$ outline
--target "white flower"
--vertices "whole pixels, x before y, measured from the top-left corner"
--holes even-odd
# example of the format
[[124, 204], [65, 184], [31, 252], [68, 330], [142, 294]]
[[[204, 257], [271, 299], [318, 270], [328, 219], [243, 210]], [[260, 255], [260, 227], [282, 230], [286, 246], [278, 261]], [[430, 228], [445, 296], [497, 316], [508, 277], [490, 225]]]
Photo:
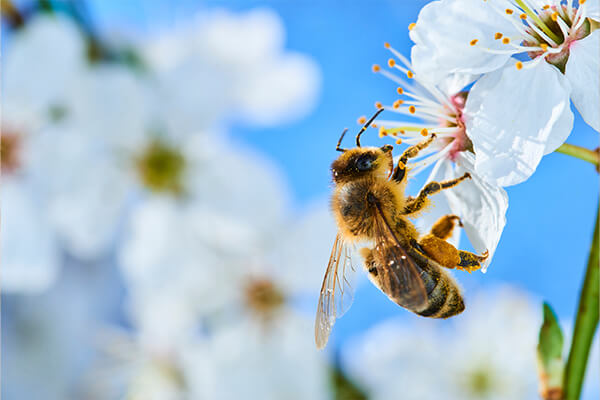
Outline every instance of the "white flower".
[[164, 109], [165, 124], [168, 130], [187, 134], [211, 128], [216, 122], [224, 117], [240, 117], [247, 122], [260, 125], [275, 125], [303, 115], [314, 105], [320, 82], [319, 71], [312, 60], [301, 54], [284, 51], [284, 30], [280, 18], [269, 10], [257, 10], [236, 14], [223, 10], [200, 14], [186, 24], [173, 31], [163, 33], [144, 48], [144, 54], [151, 68], [157, 75], [156, 83], [160, 94], [160, 107]]
[[[600, 45], [600, 32], [592, 28], [591, 19], [598, 21], [598, 0], [579, 2], [552, 0], [546, 1], [520, 0], [484, 1], [443, 0], [430, 3], [421, 10], [417, 23], [411, 27], [410, 35], [415, 44], [412, 50], [412, 59], [417, 73], [433, 82], [440, 82], [448, 73], [485, 74], [474, 85], [467, 100], [466, 109], [477, 115], [471, 120], [466, 125], [479, 132], [472, 139], [477, 158], [475, 168], [484, 176], [504, 186], [522, 182], [532, 174], [543, 155], [553, 151], [563, 143], [571, 131], [573, 119], [568, 103], [571, 99], [587, 123], [595, 129], [600, 131], [600, 115], [597, 111], [597, 105], [600, 101], [600, 56], [596, 50]], [[518, 61], [511, 57], [525, 52], [532, 61]]]
[[426, 400], [443, 398], [448, 400], [503, 399], [525, 400], [537, 398], [536, 347], [540, 323], [539, 312], [527, 296], [514, 290], [505, 288], [471, 298], [465, 313], [452, 319], [453, 324], [440, 326], [440, 321], [420, 320], [411, 326], [397, 321], [383, 323], [370, 331], [362, 338], [348, 344], [343, 353], [343, 364], [353, 378], [367, 391], [371, 400], [396, 398]]
[[81, 259], [94, 259], [110, 247], [118, 226], [118, 220], [124, 215], [127, 198], [135, 187], [134, 153], [148, 140], [145, 129], [148, 119], [148, 109], [145, 105], [143, 83], [129, 70], [120, 66], [111, 65], [90, 68], [77, 79], [77, 85], [65, 97], [65, 113], [59, 121], [46, 128], [31, 156], [40, 191], [44, 194], [48, 215], [68, 252]]
[[[434, 165], [427, 181], [439, 181], [457, 178], [467, 172], [471, 173], [471, 179], [463, 181], [455, 188], [446, 190], [432, 198], [433, 205], [439, 204], [461, 218], [466, 233], [475, 250], [481, 254], [487, 250], [489, 255], [483, 266], [484, 273], [491, 260], [501, 236], [506, 220], [505, 216], [508, 205], [508, 198], [506, 192], [496, 184], [488, 182], [479, 172], [476, 167], [477, 152], [473, 153], [473, 141], [478, 132], [471, 129], [468, 123], [471, 116], [465, 108], [465, 101], [472, 94], [462, 90], [471, 77], [467, 75], [452, 75], [439, 84], [435, 85], [423, 80], [420, 75], [413, 73], [409, 61], [387, 44], [385, 44], [404, 65], [399, 65], [394, 58], [389, 60], [389, 66], [399, 70], [415, 83], [411, 86], [394, 73], [374, 65], [374, 71], [378, 72], [401, 85], [396, 91], [403, 97], [397, 100], [390, 106], [383, 106], [385, 109], [406, 116], [400, 120], [378, 120], [380, 136], [391, 136], [397, 139], [395, 143], [413, 145], [422, 141], [433, 133], [437, 136], [434, 142], [420, 153], [417, 160], [409, 160], [408, 165], [412, 175], [417, 174], [430, 166]], [[438, 212], [424, 214], [421, 218], [421, 228], [428, 228], [442, 215]], [[453, 241], [458, 244], [456, 236]]]
[[232, 400], [241, 398], [266, 400], [293, 399], [327, 399], [331, 397], [329, 391], [329, 372], [322, 353], [314, 350], [312, 320], [289, 314], [281, 317], [281, 324], [268, 329], [257, 325], [251, 321], [242, 319], [220, 331], [210, 340], [196, 348], [192, 347], [185, 357], [186, 376], [190, 386], [191, 398], [199, 398]]

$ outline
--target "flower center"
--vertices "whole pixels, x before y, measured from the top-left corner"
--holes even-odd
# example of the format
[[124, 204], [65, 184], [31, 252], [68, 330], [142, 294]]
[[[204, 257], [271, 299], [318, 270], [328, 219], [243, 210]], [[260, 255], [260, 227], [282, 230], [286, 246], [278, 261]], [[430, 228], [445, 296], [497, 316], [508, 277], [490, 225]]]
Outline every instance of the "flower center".
[[9, 132], [2, 132], [0, 140], [0, 166], [3, 174], [12, 174], [18, 170], [21, 164], [20, 154], [21, 140], [20, 136], [18, 134]]
[[495, 385], [494, 375], [492, 371], [482, 365], [480, 368], [469, 371], [466, 375], [464, 384], [467, 392], [471, 394], [475, 398], [484, 398], [494, 391]]
[[251, 279], [247, 284], [245, 288], [245, 296], [246, 304], [251, 311], [261, 316], [268, 317], [275, 311], [281, 307], [285, 301], [285, 297], [281, 290], [275, 286], [271, 280], [263, 278], [264, 279]]
[[155, 192], [170, 193], [178, 195], [183, 192], [183, 175], [185, 168], [185, 159], [178, 149], [169, 145], [159, 139], [155, 139], [150, 143], [142, 154], [135, 159], [138, 174], [144, 186]]
[[[500, 47], [491, 49], [485, 45], [480, 48], [484, 51], [497, 54], [510, 54], [527, 53], [531, 59], [540, 61], [545, 60], [549, 63], [554, 65], [564, 73], [569, 54], [569, 50], [572, 43], [589, 35], [592, 29], [590, 21], [587, 17], [585, 0], [580, 0], [578, 5], [574, 5], [572, 0], [567, 1], [567, 4], [562, 4], [560, 0], [547, 0], [552, 4], [540, 5], [532, 5], [530, 0], [511, 0], [509, 8], [503, 9], [498, 2], [487, 2], [494, 11], [511, 21], [513, 26], [517, 29], [519, 36], [510, 38], [501, 32], [496, 32], [493, 37], [494, 41], [500, 43]], [[477, 46], [480, 38], [475, 38], [470, 41], [470, 46]], [[523, 63], [519, 61], [515, 64], [517, 69], [523, 68]]]
[[[548, 6], [539, 13], [538, 17], [539, 21], [536, 26], [541, 29], [535, 30], [530, 26], [526, 30], [527, 36], [523, 42], [523, 46], [533, 47], [538, 46], [542, 50], [532, 50], [527, 53], [533, 59], [545, 55], [546, 61], [554, 65], [564, 73], [566, 64], [569, 56], [570, 45], [575, 41], [579, 40], [589, 35], [591, 31], [589, 20], [586, 18], [582, 18], [578, 8], [574, 7], [569, 8], [565, 5], [557, 5], [555, 6]], [[549, 33], [543, 36], [544, 31]], [[553, 35], [549, 35], [550, 31]]]

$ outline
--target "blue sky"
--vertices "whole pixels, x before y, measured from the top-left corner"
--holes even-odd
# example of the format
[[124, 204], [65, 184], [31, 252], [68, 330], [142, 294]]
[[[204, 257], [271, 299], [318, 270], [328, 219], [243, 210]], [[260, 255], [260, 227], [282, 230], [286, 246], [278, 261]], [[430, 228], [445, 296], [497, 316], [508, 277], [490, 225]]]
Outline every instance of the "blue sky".
[[[96, 0], [91, 2], [91, 9], [102, 31], [126, 31], [144, 34], [160, 27], [168, 27], [196, 9], [222, 7], [232, 10], [243, 10], [259, 7], [272, 8], [282, 17], [287, 33], [287, 48], [311, 55], [321, 68], [323, 81], [320, 98], [313, 112], [301, 121], [271, 129], [252, 129], [234, 125], [233, 139], [253, 147], [279, 165], [292, 193], [294, 207], [300, 209], [315, 201], [325, 201], [331, 188], [329, 166], [336, 155], [335, 144], [343, 128], [357, 129], [356, 118], [373, 112], [375, 100], [391, 102], [395, 99], [395, 85], [370, 71], [373, 63], [384, 64], [390, 56], [382, 44], [387, 41], [404, 54], [409, 55], [411, 46], [407, 26], [416, 20], [419, 10], [427, 1], [373, 1], [367, 2], [343, 1], [205, 1], [201, 2], [179, 1], [175, 7], [165, 0], [127, 2], [118, 9], [112, 8], [110, 3]], [[598, 174], [588, 163], [560, 154], [553, 154], [544, 158], [537, 171], [527, 182], [507, 189], [510, 198], [506, 227], [488, 274], [457, 274], [467, 294], [478, 288], [507, 283], [526, 289], [539, 300], [549, 301], [562, 319], [571, 320], [574, 311], [590, 244], [598, 198]], [[352, 310], [336, 325], [336, 334], [345, 337], [385, 318], [404, 313], [370, 285], [363, 285], [359, 290]], [[575, 129], [567, 142], [593, 149], [598, 146], [597, 133], [587, 126], [576, 113]], [[408, 190], [417, 192], [424, 179], [424, 173]], [[374, 134], [365, 138], [367, 143], [381, 143]]]

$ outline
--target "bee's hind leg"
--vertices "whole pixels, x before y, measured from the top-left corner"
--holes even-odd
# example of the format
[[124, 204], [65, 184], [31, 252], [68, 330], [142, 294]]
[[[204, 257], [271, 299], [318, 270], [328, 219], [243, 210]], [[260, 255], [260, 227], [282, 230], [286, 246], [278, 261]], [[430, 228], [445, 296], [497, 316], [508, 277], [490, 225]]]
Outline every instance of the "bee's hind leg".
[[430, 233], [422, 237], [418, 243], [428, 256], [435, 260], [442, 266], [453, 269], [455, 268], [463, 271], [472, 272], [481, 268], [481, 263], [487, 259], [488, 255], [487, 251], [481, 256], [466, 251], [458, 250], [451, 244], [445, 241], [452, 235], [453, 230], [457, 224], [462, 227], [462, 223], [457, 215], [445, 215], [436, 222], [431, 229]]
[[460, 263], [456, 267], [456, 269], [469, 272], [469, 273], [481, 269], [481, 263], [487, 259], [489, 254], [487, 250], [480, 256], [473, 253], [461, 250], [459, 253], [460, 259]]
[[453, 231], [456, 225], [462, 227], [463, 225], [459, 217], [455, 215], [450, 214], [441, 217], [432, 227], [430, 231], [431, 234], [443, 240], [446, 240], [451, 237]]

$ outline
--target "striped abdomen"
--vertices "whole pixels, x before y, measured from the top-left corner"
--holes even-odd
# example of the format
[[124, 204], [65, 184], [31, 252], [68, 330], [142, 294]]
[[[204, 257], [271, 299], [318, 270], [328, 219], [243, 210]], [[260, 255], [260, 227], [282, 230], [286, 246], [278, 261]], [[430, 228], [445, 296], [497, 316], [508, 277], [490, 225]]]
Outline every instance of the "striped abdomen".
[[365, 266], [369, 273], [370, 280], [392, 300], [399, 305], [421, 316], [432, 318], [447, 318], [461, 313], [465, 308], [464, 302], [459, 289], [454, 279], [435, 262], [414, 249], [407, 251], [410, 257], [420, 272], [420, 276], [427, 293], [427, 300], [425, 305], [416, 309], [401, 287], [397, 288], [389, 288], [389, 285], [383, 285], [377, 272], [381, 267], [377, 265], [370, 249], [363, 249], [362, 252], [365, 262]]

